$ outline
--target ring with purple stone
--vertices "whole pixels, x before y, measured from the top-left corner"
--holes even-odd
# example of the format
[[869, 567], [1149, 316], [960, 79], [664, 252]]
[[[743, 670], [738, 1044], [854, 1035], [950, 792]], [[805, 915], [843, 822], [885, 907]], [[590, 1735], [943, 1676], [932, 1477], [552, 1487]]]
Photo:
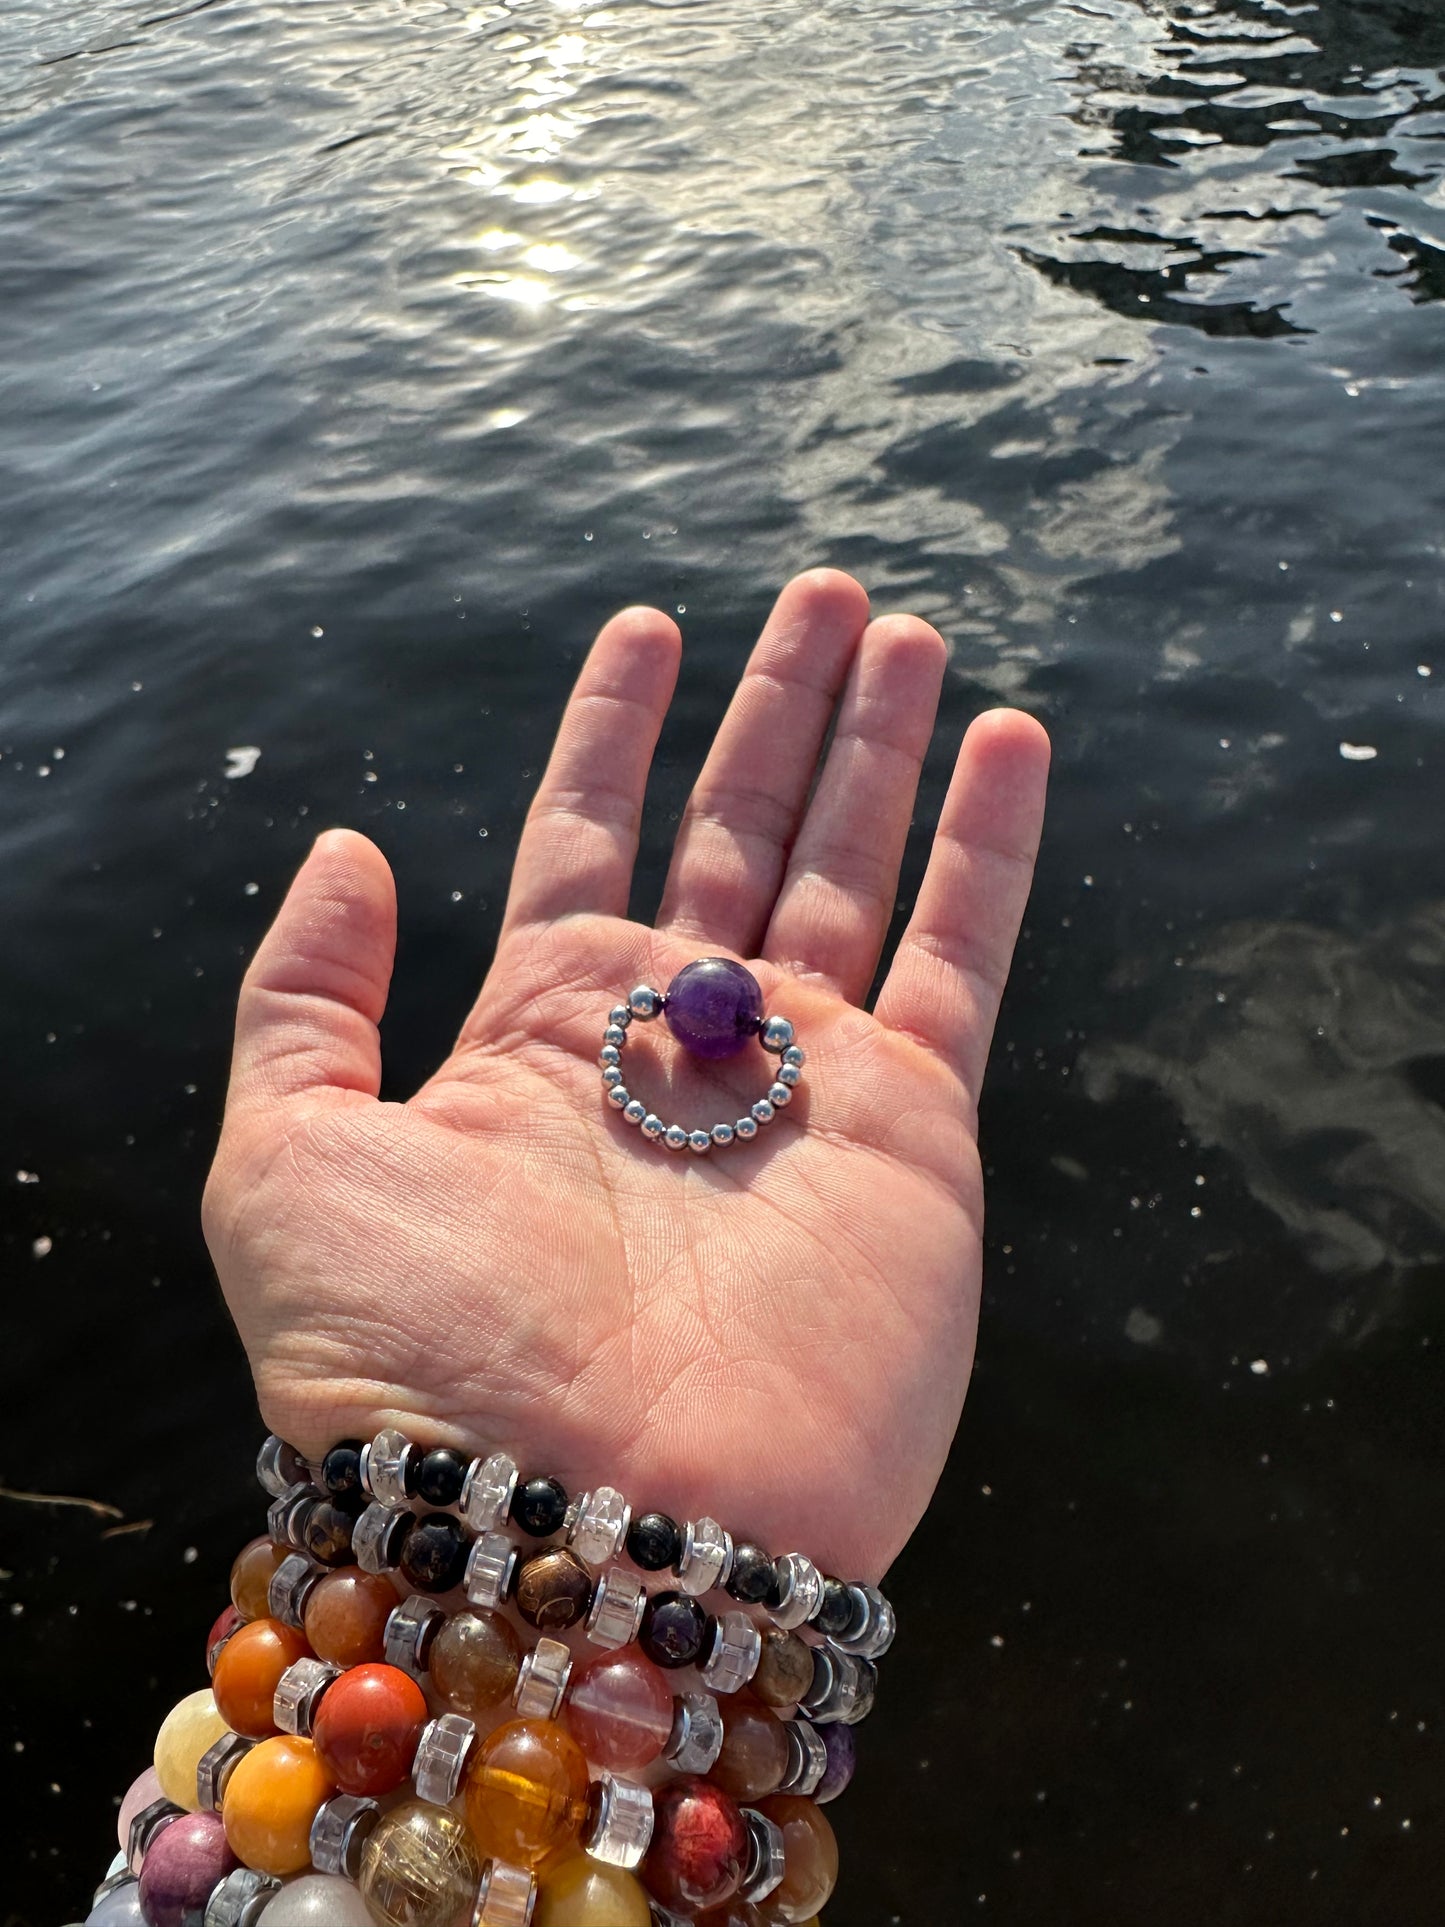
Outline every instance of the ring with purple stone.
[[[794, 1043], [794, 1027], [786, 1017], [763, 1015], [761, 986], [748, 970], [729, 959], [710, 957], [691, 962], [674, 977], [665, 994], [646, 984], [634, 987], [626, 1000], [611, 1010], [598, 1059], [607, 1103], [649, 1141], [676, 1152], [690, 1149], [697, 1154], [751, 1138], [791, 1101], [805, 1062], [805, 1052]], [[753, 1039], [779, 1060], [776, 1075], [767, 1092], [736, 1120], [693, 1129], [666, 1123], [625, 1087], [621, 1061], [632, 1022], [647, 1023], [661, 1014], [675, 1037], [691, 1054], [712, 1062], [737, 1054]]]

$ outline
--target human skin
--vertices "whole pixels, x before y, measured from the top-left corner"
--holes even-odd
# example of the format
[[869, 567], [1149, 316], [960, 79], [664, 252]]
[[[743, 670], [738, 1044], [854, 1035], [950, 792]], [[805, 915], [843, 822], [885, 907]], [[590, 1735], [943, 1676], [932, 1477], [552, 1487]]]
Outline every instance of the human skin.
[[[310, 1456], [391, 1422], [422, 1443], [512, 1451], [525, 1473], [553, 1473], [571, 1490], [611, 1482], [642, 1508], [716, 1518], [776, 1553], [796, 1547], [846, 1577], [881, 1577], [926, 1508], [954, 1435], [972, 1362], [980, 1286], [982, 1205], [976, 1102], [1041, 834], [1049, 746], [1040, 724], [1010, 709], [983, 713], [965, 733], [914, 907], [871, 1013], [864, 1008], [892, 913], [921, 762], [932, 735], [947, 650], [934, 629], [910, 615], [870, 619], [866, 592], [845, 574], [815, 569], [785, 587], [754, 650], [683, 816], [655, 929], [626, 919], [647, 775], [681, 660], [678, 628], [660, 611], [632, 607], [605, 624], [580, 674], [520, 841], [497, 952], [449, 1057], [407, 1102], [380, 1102], [380, 1034], [395, 946], [396, 890], [384, 856], [359, 833], [330, 830], [313, 847], [244, 977], [223, 1132], [203, 1203], [207, 1239], [270, 1427]], [[791, 1017], [808, 1058], [797, 1101], [753, 1141], [697, 1157], [653, 1147], [603, 1103], [596, 1055], [610, 1006], [706, 953], [742, 959], [761, 981], [766, 1011]], [[631, 1087], [662, 1115], [690, 1124], [733, 1119], [767, 1087], [770, 1060], [755, 1048], [717, 1065], [686, 1060], [660, 1024], [632, 1026], [623, 1064]]]

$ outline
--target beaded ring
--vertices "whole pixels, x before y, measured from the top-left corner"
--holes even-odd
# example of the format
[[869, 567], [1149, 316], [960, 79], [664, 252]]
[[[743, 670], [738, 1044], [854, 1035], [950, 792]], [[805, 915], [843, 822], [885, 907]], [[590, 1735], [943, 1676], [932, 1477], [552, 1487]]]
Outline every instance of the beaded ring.
[[[665, 994], [646, 984], [633, 987], [626, 1001], [611, 1009], [598, 1058], [606, 1102], [649, 1141], [677, 1153], [689, 1149], [700, 1156], [713, 1148], [753, 1139], [792, 1099], [805, 1063], [805, 1052], [794, 1043], [794, 1025], [784, 1016], [763, 1016], [761, 986], [748, 970], [729, 959], [710, 957], [693, 961], [675, 976]], [[624, 1086], [621, 1058], [631, 1024], [664, 1015], [671, 1032], [691, 1054], [712, 1062], [736, 1054], [755, 1036], [764, 1050], [780, 1059], [775, 1079], [764, 1095], [736, 1120], [690, 1130], [677, 1123], [667, 1124]]]

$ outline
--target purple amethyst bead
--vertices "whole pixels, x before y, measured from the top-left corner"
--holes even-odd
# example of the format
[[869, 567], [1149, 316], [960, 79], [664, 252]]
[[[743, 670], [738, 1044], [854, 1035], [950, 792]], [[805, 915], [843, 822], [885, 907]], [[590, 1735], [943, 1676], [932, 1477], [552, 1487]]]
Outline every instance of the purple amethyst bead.
[[219, 1882], [240, 1864], [228, 1845], [222, 1820], [212, 1812], [199, 1812], [174, 1819], [156, 1836], [145, 1855], [139, 1883], [140, 1906], [150, 1927], [201, 1927], [208, 1899]]
[[814, 1794], [817, 1804], [824, 1804], [838, 1797], [847, 1787], [853, 1776], [856, 1760], [856, 1741], [853, 1728], [846, 1725], [829, 1723], [818, 1728], [827, 1752], [827, 1764], [823, 1777]]
[[692, 1055], [714, 1061], [736, 1054], [759, 1032], [763, 1013], [762, 992], [754, 976], [741, 965], [723, 958], [702, 958], [688, 965], [673, 979], [666, 993], [665, 1018], [674, 1036]]

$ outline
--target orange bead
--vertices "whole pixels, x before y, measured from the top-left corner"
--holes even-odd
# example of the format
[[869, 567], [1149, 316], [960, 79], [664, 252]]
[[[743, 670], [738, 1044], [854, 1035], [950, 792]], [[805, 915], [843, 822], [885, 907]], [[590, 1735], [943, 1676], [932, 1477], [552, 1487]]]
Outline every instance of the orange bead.
[[430, 1711], [421, 1687], [407, 1674], [394, 1666], [370, 1664], [345, 1671], [324, 1694], [314, 1719], [313, 1738], [318, 1754], [343, 1793], [374, 1798], [392, 1791], [408, 1777]]
[[465, 1793], [468, 1825], [483, 1855], [535, 1867], [551, 1852], [574, 1841], [585, 1815], [589, 1779], [586, 1759], [577, 1743], [555, 1723], [520, 1719], [498, 1728], [482, 1743], [470, 1770]]
[[217, 1659], [212, 1684], [216, 1705], [230, 1729], [249, 1738], [265, 1738], [277, 1732], [273, 1709], [274, 1693], [283, 1671], [298, 1659], [309, 1656], [311, 1649], [302, 1633], [275, 1620], [262, 1618], [241, 1627], [224, 1646]]
[[263, 1536], [248, 1543], [237, 1556], [231, 1569], [230, 1586], [232, 1602], [244, 1619], [253, 1620], [266, 1617], [270, 1611], [268, 1588], [273, 1573], [292, 1549], [275, 1543]]
[[316, 1585], [305, 1604], [304, 1622], [307, 1641], [318, 1657], [345, 1668], [368, 1663], [378, 1663], [384, 1658], [384, 1631], [387, 1620], [399, 1601], [394, 1584], [383, 1574], [366, 1573], [355, 1567], [331, 1572]]
[[263, 1741], [237, 1763], [226, 1784], [222, 1815], [230, 1847], [247, 1868], [283, 1877], [310, 1868], [310, 1831], [318, 1808], [336, 1789], [310, 1740], [280, 1735]]
[[839, 1860], [836, 1838], [826, 1816], [812, 1799], [791, 1795], [776, 1795], [760, 1803], [760, 1811], [779, 1826], [783, 1834], [786, 1870], [783, 1881], [769, 1898], [768, 1906], [780, 1922], [799, 1927], [813, 1918], [831, 1897], [838, 1878]]

